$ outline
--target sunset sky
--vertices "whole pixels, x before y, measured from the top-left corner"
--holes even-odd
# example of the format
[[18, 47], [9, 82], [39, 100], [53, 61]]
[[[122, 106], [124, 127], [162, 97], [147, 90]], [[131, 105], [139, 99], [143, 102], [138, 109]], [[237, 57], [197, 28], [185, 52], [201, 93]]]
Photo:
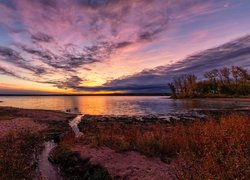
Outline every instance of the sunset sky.
[[0, 94], [21, 93], [96, 93], [119, 92], [167, 92], [167, 84], [173, 77], [187, 73], [193, 73], [202, 78], [201, 74], [205, 71], [222, 66], [238, 65], [250, 69], [250, 0], [244, 0], [0, 0]]

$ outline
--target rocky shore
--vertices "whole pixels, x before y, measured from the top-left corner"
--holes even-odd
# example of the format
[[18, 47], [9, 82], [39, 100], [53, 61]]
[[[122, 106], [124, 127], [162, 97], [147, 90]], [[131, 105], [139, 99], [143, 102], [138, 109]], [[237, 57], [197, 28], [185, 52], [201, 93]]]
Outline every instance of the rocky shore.
[[180, 122], [186, 123], [187, 122], [191, 122], [197, 120], [205, 120], [209, 117], [211, 116], [215, 118], [221, 117], [222, 116], [236, 113], [238, 114], [250, 116], [250, 111], [247, 109], [240, 109], [238, 110], [193, 110], [189, 111], [172, 113], [154, 115], [156, 114], [142, 115], [130, 115], [132, 116], [126, 115], [91, 115], [85, 114], [87, 115], [82, 116], [82, 120], [80, 124], [95, 122], [120, 122], [128, 124], [135, 124], [146, 123], [153, 124], [157, 123], [164, 124], [172, 124]]
[[205, 120], [207, 116], [203, 113], [199, 113], [196, 111], [187, 111], [189, 112], [177, 113], [162, 114], [156, 115], [152, 114], [146, 115], [136, 115], [132, 116], [124, 115], [83, 115], [81, 123], [87, 123], [92, 121], [101, 122], [121, 122], [129, 124], [138, 123], [170, 123], [168, 124], [179, 122], [195, 121], [196, 119]]

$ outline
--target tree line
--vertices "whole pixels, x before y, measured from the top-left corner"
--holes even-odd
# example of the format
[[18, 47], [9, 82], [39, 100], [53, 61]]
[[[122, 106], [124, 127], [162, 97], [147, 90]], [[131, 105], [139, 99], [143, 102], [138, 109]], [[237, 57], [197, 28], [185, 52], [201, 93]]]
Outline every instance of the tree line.
[[220, 69], [214, 69], [204, 73], [204, 77], [203, 80], [198, 81], [197, 75], [191, 74], [187, 74], [174, 78], [172, 82], [168, 84], [172, 94], [172, 98], [181, 98], [204, 97], [227, 97], [246, 96], [250, 96], [250, 75], [247, 70], [241, 67], [237, 66], [233, 66], [231, 67], [224, 67]]

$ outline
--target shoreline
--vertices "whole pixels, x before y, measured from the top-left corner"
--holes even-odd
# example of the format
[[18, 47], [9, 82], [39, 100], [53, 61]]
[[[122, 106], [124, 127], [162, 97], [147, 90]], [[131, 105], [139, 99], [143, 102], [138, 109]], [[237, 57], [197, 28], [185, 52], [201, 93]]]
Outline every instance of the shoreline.
[[250, 97], [246, 97], [248, 98], [194, 98], [191, 100], [199, 100], [214, 101], [230, 101], [245, 102], [250, 102]]
[[[187, 126], [192, 126], [196, 124], [202, 127], [212, 115], [215, 119], [228, 116], [228, 114], [237, 114], [240, 116], [250, 117], [250, 112], [246, 110], [215, 110], [193, 111], [178, 113], [172, 113], [156, 115], [139, 115], [129, 116], [125, 115], [121, 116], [113, 115], [85, 115], [80, 118], [75, 118], [77, 114], [71, 114], [58, 111], [30, 109], [25, 109], [0, 106], [0, 127], [8, 131], [4, 136], [9, 133], [20, 132], [19, 136], [22, 140], [22, 132], [29, 130], [31, 134], [30, 139], [35, 135], [43, 139], [43, 141], [36, 142], [36, 148], [40, 149], [35, 151], [40, 154], [42, 144], [51, 140], [57, 140], [58, 145], [49, 152], [49, 159], [53, 166], [60, 167], [60, 171], [64, 177], [83, 177], [92, 170], [96, 176], [105, 177], [106, 179], [115, 178], [141, 178], [146, 176], [153, 178], [158, 177], [159, 179], [166, 176], [170, 179], [174, 179], [173, 174], [173, 168], [176, 162], [176, 150], [172, 149], [166, 154], [162, 144], [157, 145], [157, 143], [162, 143], [161, 138], [166, 139], [165, 135], [161, 137], [164, 133], [173, 131], [177, 127], [183, 127], [172, 137], [181, 136], [180, 130], [188, 130]], [[133, 143], [130, 138], [135, 138], [136, 134], [140, 134], [138, 143], [142, 143], [136, 148], [127, 143]], [[72, 124], [76, 129], [76, 135], [70, 125], [74, 117], [76, 122]], [[176, 149], [174, 140], [174, 144], [168, 146]], [[5, 139], [1, 134], [0, 130], [0, 140]], [[7, 122], [10, 128], [5, 128]], [[26, 148], [32, 150], [29, 144]], [[97, 132], [105, 134], [96, 135]], [[12, 128], [15, 121], [15, 129]], [[120, 132], [119, 137], [115, 135]], [[151, 138], [156, 138], [153, 142]], [[133, 165], [131, 169], [131, 161]], [[5, 151], [10, 151], [6, 148]], [[103, 140], [97, 138], [104, 138]], [[164, 168], [165, 173], [162, 172]], [[107, 135], [108, 139], [105, 139]]]
[[231, 101], [246, 102], [250, 102], [250, 97], [236, 97], [238, 98], [232, 97], [203, 97], [187, 98], [171, 98], [171, 97], [168, 99], [177, 100], [200, 100], [215, 101]]

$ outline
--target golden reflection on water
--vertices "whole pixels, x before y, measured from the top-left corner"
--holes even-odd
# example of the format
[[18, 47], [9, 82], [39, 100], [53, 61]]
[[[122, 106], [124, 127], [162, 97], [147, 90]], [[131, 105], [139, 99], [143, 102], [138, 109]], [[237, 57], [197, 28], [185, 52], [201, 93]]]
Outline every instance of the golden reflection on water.
[[72, 109], [77, 108], [83, 114], [103, 115], [108, 114], [124, 115], [147, 114], [165, 114], [171, 112], [176, 112], [180, 111], [193, 109], [220, 108], [230, 108], [240, 106], [246, 107], [250, 107], [250, 103], [223, 102], [210, 102], [206, 101], [184, 100], [175, 100], [169, 99], [165, 97], [149, 96], [19, 96], [15, 97], [0, 97], [0, 101], [4, 101], [0, 105], [3, 106], [9, 106], [32, 109], [38, 109], [59, 110], [64, 111], [67, 109]]
[[72, 104], [72, 105], [79, 108], [79, 111], [86, 114], [107, 114], [108, 108], [108, 99], [105, 97], [99, 96], [101, 97], [87, 96], [85, 97], [75, 98], [73, 98], [77, 100]]
[[11, 106], [24, 108], [39, 109], [62, 110], [77, 108], [81, 113], [88, 114], [94, 114], [96, 115], [101, 114], [136, 114], [141, 112], [140, 107], [135, 103], [137, 100], [150, 99], [154, 99], [157, 97], [148, 98], [150, 97], [126, 97], [120, 96], [122, 97], [102, 96], [30, 96], [19, 96], [15, 97], [4, 97], [0, 98], [3, 101], [2, 106]]

